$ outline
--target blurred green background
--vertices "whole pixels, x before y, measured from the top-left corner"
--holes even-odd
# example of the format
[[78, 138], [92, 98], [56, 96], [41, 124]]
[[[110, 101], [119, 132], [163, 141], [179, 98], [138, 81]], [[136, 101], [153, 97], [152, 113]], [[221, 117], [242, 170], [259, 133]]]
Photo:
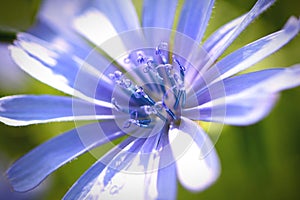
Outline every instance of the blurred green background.
[[[254, 125], [246, 127], [238, 127], [226, 126], [223, 131], [216, 145], [222, 165], [222, 173], [218, 181], [210, 188], [200, 193], [191, 193], [179, 186], [178, 199], [226, 199], [230, 200], [241, 199], [300, 199], [300, 87], [283, 92], [279, 101], [269, 116], [262, 121]], [[56, 135], [74, 127], [74, 123], [53, 123], [49, 124], [37, 125], [25, 127], [10, 127], [0, 123], [0, 170], [7, 169], [12, 162], [36, 146]], [[226, 54], [252, 41], [272, 32], [279, 30], [291, 15], [300, 16], [300, 0], [280, 0], [246, 29], [225, 53]], [[0, 40], [8, 42], [13, 40], [15, 31], [24, 31], [33, 24], [40, 4], [40, 0], [14, 0], [10, 1], [0, 0]], [[0, 97], [15, 94], [61, 94], [61, 93], [33, 79], [14, 66], [9, 64], [9, 61], [4, 62], [5, 54], [0, 54]], [[43, 194], [36, 199], [60, 199], [76, 180], [95, 160], [90, 154], [86, 154], [59, 169], [49, 177], [41, 190]], [[256, 0], [217, 0], [207, 32], [206, 37], [217, 28], [228, 21], [248, 11]], [[250, 69], [255, 70], [262, 68], [289, 66], [300, 62], [300, 35], [279, 51]], [[141, 12], [141, 1], [133, 0], [140, 14]], [[14, 73], [7, 78], [6, 73]]]

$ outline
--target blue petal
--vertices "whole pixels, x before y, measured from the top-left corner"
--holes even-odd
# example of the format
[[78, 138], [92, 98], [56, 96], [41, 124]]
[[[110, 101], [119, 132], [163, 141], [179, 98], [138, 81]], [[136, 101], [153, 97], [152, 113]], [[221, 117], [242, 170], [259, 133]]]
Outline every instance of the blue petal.
[[163, 1], [159, 0], [144, 0], [143, 5], [143, 9], [142, 26], [145, 27], [155, 27], [160, 28], [171, 29], [172, 27], [177, 5], [177, 0], [167, 0]]
[[130, 67], [130, 63], [123, 62], [128, 56], [129, 58], [128, 51], [136, 48], [131, 48], [136, 47], [138, 48], [143, 47], [143, 43], [141, 31], [140, 29], [135, 29], [131, 31], [125, 32], [118, 34], [118, 32], [111, 22], [109, 18], [101, 12], [95, 8], [90, 8], [81, 15], [75, 18], [73, 22], [73, 26], [76, 31], [79, 34], [96, 46], [101, 49], [109, 56], [114, 60], [118, 62], [126, 71]]
[[81, 14], [84, 10], [88, 8], [95, 7], [106, 16], [110, 20], [117, 31], [121, 32], [134, 29], [139, 28], [139, 21], [133, 5], [131, 0], [99, 0], [95, 1], [83, 0], [66, 0], [62, 2], [58, 0], [46, 0], [43, 4], [40, 12], [38, 17], [52, 27], [57, 30], [61, 33], [67, 34], [69, 36], [73, 36], [72, 29], [71, 30], [72, 21], [75, 17]]
[[268, 93], [259, 94], [260, 93], [252, 95], [247, 96], [243, 96], [230, 100], [226, 101], [226, 99], [220, 101], [223, 103], [209, 103], [212, 105], [206, 106], [200, 106], [195, 109], [187, 109], [183, 115], [192, 119], [218, 123], [242, 126], [253, 124], [259, 121], [268, 115], [271, 110], [275, 104], [277, 100], [277, 95]]
[[177, 27], [177, 31], [175, 35], [174, 42], [174, 49], [176, 50], [176, 54], [184, 58], [188, 58], [188, 62], [180, 58], [178, 59], [180, 63], [188, 69], [186, 73], [186, 79], [188, 80], [199, 73], [199, 68], [200, 68], [209, 61], [208, 55], [206, 51], [203, 51], [203, 48], [199, 48], [199, 44], [201, 41], [207, 26], [211, 13], [214, 4], [214, 0], [204, 0], [200, 1], [196, 0], [185, 1], [185, 3], [183, 6]]
[[189, 1], [185, 1], [185, 3], [182, 9], [178, 25], [177, 30], [178, 31], [190, 37], [198, 43], [202, 42], [201, 41], [207, 26], [209, 20], [211, 15], [212, 9], [214, 4], [214, 0], [201, 0], [203, 1], [195, 0], [187, 0]]
[[23, 157], [16, 161], [7, 172], [7, 176], [15, 190], [20, 192], [27, 191], [35, 187], [50, 174], [61, 166], [89, 150], [124, 135], [124, 133], [119, 130], [117, 125], [112, 121], [107, 121], [83, 126], [72, 130], [52, 139], [34, 149]]
[[246, 74], [226, 79], [211, 85], [203, 91], [197, 94], [198, 102], [199, 106], [193, 104], [189, 104], [190, 108], [185, 109], [183, 112], [184, 115], [197, 120], [213, 121], [230, 124], [239, 125], [248, 125], [259, 121], [269, 113], [277, 99], [277, 93], [283, 90], [299, 86], [300, 84], [300, 65], [296, 65], [289, 68], [283, 68], [264, 70]]
[[259, 91], [261, 94], [262, 92], [269, 93], [276, 93], [288, 89], [299, 86], [300, 84], [300, 65], [296, 65], [288, 68], [280, 68], [264, 70], [245, 74], [224, 80], [224, 84], [226, 89], [226, 93], [228, 96], [233, 95], [238, 95], [246, 92], [251, 93], [255, 96], [255, 93], [252, 93], [254, 91]]
[[182, 117], [179, 127], [173, 128], [169, 131], [170, 145], [173, 151], [173, 155], [176, 159], [177, 173], [179, 180], [184, 187], [192, 191], [200, 191], [205, 189], [215, 182], [218, 177], [220, 173], [220, 167], [219, 160], [213, 145], [209, 138], [203, 130], [194, 122], [186, 118]]
[[[149, 29], [149, 28], [144, 31], [144, 35], [147, 40], [151, 44], [159, 45], [162, 41], [167, 42], [169, 42], [170, 38], [171, 31], [173, 24], [177, 6], [177, 0], [167, 0], [163, 1], [157, 0], [145, 0], [143, 3], [142, 21], [142, 25], [144, 28], [151, 27], [153, 27]], [[155, 57], [155, 54], [151, 55]]]
[[[218, 41], [219, 42], [215, 42], [215, 45], [210, 48], [207, 49], [208, 53], [211, 57], [211, 62], [214, 62], [227, 48], [239, 35], [252, 21], [275, 2], [275, 0], [258, 0], [252, 9], [244, 16], [233, 22], [232, 22], [227, 26], [221, 28], [221, 30], [218, 30], [217, 33], [207, 40], [209, 44], [211, 40]], [[206, 49], [206, 44], [204, 44], [204, 48]], [[221, 33], [221, 35], [217, 34]]]
[[158, 194], [157, 199], [176, 199], [177, 195], [177, 184], [176, 165], [176, 161], [172, 155], [172, 151], [169, 144], [170, 144], [167, 134], [162, 134], [161, 137], [159, 147], [163, 148], [163, 150], [160, 154], [160, 158], [159, 167], [157, 178], [157, 190]]
[[[61, 36], [61, 39], [68, 40], [80, 47], [86, 47], [85, 41], [80, 37], [79, 33], [96, 45], [98, 45], [121, 32], [139, 28], [139, 22], [134, 8], [130, 0], [104, 0], [92, 1], [82, 0], [84, 1], [76, 0], [75, 1], [67, 0], [62, 3], [56, 0], [52, 2], [49, 0], [44, 3], [42, 7], [42, 11], [40, 12], [39, 21], [45, 24]], [[43, 32], [39, 31], [38, 37], [42, 37]], [[100, 17], [94, 13], [100, 13]], [[96, 12], [89, 12], [92, 10]], [[85, 57], [88, 54], [84, 54]]]
[[[105, 192], [105, 191], [109, 192], [115, 188], [110, 186], [112, 186], [111, 182], [108, 186], [111, 188], [104, 189], [109, 181], [108, 179], [115, 175], [118, 171], [115, 169], [128, 164], [134, 154], [136, 147], [137, 149], [140, 145], [139, 139], [135, 141], [133, 137], [130, 137], [124, 141], [120, 144], [114, 148], [103, 157], [99, 160], [87, 171], [83, 174], [67, 193], [64, 197], [64, 199], [82, 199], [87, 197], [91, 197], [93, 199], [97, 199], [101, 193]], [[106, 168], [106, 179], [104, 181], [105, 177], [99, 178], [100, 174], [104, 172]], [[93, 194], [93, 186], [99, 186], [98, 190]], [[107, 167], [107, 163], [111, 163], [111, 167], [109, 170]], [[128, 148], [125, 151], [124, 148]], [[118, 160], [118, 158], [123, 160], [120, 162], [122, 160]]]
[[[211, 71], [218, 70], [220, 74], [220, 79], [224, 79], [246, 69], [251, 66], [268, 56], [280, 49], [280, 48], [286, 44], [297, 35], [300, 29], [300, 22], [296, 17], [291, 17], [283, 29], [258, 40], [232, 53], [226, 57], [216, 64], [217, 69], [214, 69]], [[209, 74], [210, 71], [206, 72]]]
[[111, 109], [95, 105], [79, 99], [67, 97], [60, 96], [40, 95], [42, 96], [26, 95], [20, 95], [16, 96], [12, 96], [0, 98], [0, 121], [13, 126], [17, 126], [33, 124], [40, 123], [55, 122], [59, 121], [82, 120], [109, 119], [113, 118], [111, 111]]
[[144, 199], [176, 199], [177, 191], [177, 184], [176, 167], [175, 163], [176, 161], [172, 155], [172, 152], [169, 146], [169, 140], [164, 128], [160, 132], [153, 136], [147, 138], [147, 139], [140, 150], [141, 154], [137, 156], [138, 162], [141, 167], [142, 165], [145, 170], [141, 171], [143, 176], [144, 181], [143, 191], [144, 189]]
[[[203, 74], [205, 75], [199, 79], [194, 81], [193, 86], [194, 84], [193, 90], [198, 91], [203, 88], [206, 83], [204, 82], [209, 82], [211, 83], [221, 79], [224, 79], [250, 67], [261, 60], [270, 55], [278, 50], [296, 36], [300, 29], [300, 22], [296, 17], [291, 17], [286, 24], [283, 29], [258, 40], [234, 52], [227, 56]], [[205, 81], [202, 80], [205, 79]]]
[[62, 1], [58, 0], [46, 0], [42, 2], [42, 5], [37, 18], [48, 26], [52, 28], [51, 29], [55, 30], [62, 36], [68, 38], [72, 41], [82, 41], [82, 40], [73, 30], [71, 25], [72, 23], [73, 18], [80, 14], [86, 8], [91, 5], [91, 1], [87, 0], [66, 0]]
[[95, 8], [91, 8], [87, 10], [83, 13], [83, 14], [75, 18], [73, 22], [73, 26], [76, 31], [94, 44], [94, 45], [99, 46], [106, 41], [112, 38], [118, 34], [117, 30], [114, 27], [109, 18]]
[[222, 26], [216, 31], [204, 42], [202, 47], [210, 54], [213, 54], [212, 49], [217, 46], [221, 46], [219, 45], [222, 44], [227, 37], [228, 40], [228, 38], [235, 30], [237, 26], [241, 24], [241, 23], [245, 18], [247, 14], [245, 14], [233, 20]]
[[[72, 39], [65, 35], [58, 32], [58, 30], [52, 28], [45, 22], [39, 19], [34, 26], [27, 31], [29, 33], [35, 36], [41, 40], [35, 40], [32, 36], [31, 39], [39, 44], [39, 41], [48, 41], [46, 46], [51, 44], [52, 47], [56, 49], [57, 53], [62, 54], [72, 55], [73, 57], [85, 64], [80, 67], [83, 67], [88, 65], [92, 67], [100, 72], [107, 72], [106, 75], [113, 72], [118, 69], [110, 63], [106, 58], [94, 49], [94, 47], [89, 44], [79, 36], [78, 39]], [[30, 35], [25, 35], [20, 37], [30, 37]], [[96, 74], [98, 72], [92, 72]], [[23, 34], [18, 34], [21, 35]]]
[[[198, 99], [198, 104], [201, 105], [217, 98], [222, 98], [225, 94], [227, 98], [231, 97], [233, 95], [250, 94], [254, 91], [269, 93], [274, 93], [279, 92], [283, 90], [298, 86], [300, 82], [299, 78], [300, 72], [299, 65], [296, 65], [289, 68], [277, 68], [259, 71], [245, 74], [226, 79], [213, 84], [207, 88], [203, 91], [196, 94]], [[221, 91], [224, 90], [224, 92]]]
[[[95, 2], [95, 4], [88, 9], [87, 9], [75, 18], [72, 23], [74, 30], [86, 38], [94, 44], [103, 48], [102, 44], [113, 38], [116, 39], [109, 42], [111, 48], [111, 42], [119, 42], [116, 36], [120, 33], [132, 30], [136, 30], [140, 28], [140, 26], [137, 15], [133, 6], [131, 0], [100, 0]], [[126, 52], [126, 48], [123, 47], [124, 44], [119, 44], [118, 48], [114, 43], [114, 49], [125, 49], [120, 53], [124, 54]], [[132, 37], [130, 41], [133, 42], [140, 36], [137, 34]], [[102, 49], [113, 58], [116, 59], [116, 57], [112, 56], [108, 50], [109, 49]], [[125, 43], [128, 41], [121, 41]], [[120, 54], [116, 56], [120, 56]]]
[[75, 55], [83, 59], [85, 59], [88, 55], [92, 49], [93, 47], [89, 46], [81, 37], [78, 37], [78, 39], [72, 39], [66, 35], [63, 34], [58, 31], [60, 30], [54, 29], [44, 21], [40, 19], [37, 19], [37, 20], [33, 27], [30, 28], [27, 32], [42, 40], [46, 41], [66, 53], [70, 54]]
[[131, 0], [98, 0], [95, 5], [99, 10], [101, 12], [109, 19], [114, 27], [117, 31], [117, 32], [121, 32], [131, 30], [138, 29], [140, 26], [137, 14]]
[[158, 193], [157, 199], [176, 199], [177, 195], [177, 183], [176, 166], [175, 164], [171, 164], [171, 165], [159, 169], [157, 177], [158, 179], [157, 183]]
[[[99, 198], [108, 199], [161, 199], [166, 197], [170, 197], [174, 198], [176, 193], [176, 178], [173, 158], [171, 164], [165, 165], [170, 157], [170, 151], [161, 150], [161, 152], [154, 150], [160, 145], [157, 143], [165, 140], [161, 139], [160, 141], [161, 134], [156, 135], [145, 139], [139, 139], [129, 138], [102, 158], [77, 181], [65, 197], [65, 199], [77, 199], [90, 198], [95, 199]], [[170, 190], [167, 195], [164, 189], [169, 188]], [[165, 162], [160, 162], [162, 158]]]
[[106, 163], [113, 159], [122, 149], [133, 141], [133, 138], [129, 138], [113, 149], [109, 152], [103, 157], [99, 160], [89, 169], [82, 175], [70, 189], [66, 194], [63, 199], [67, 200], [71, 200], [80, 199], [88, 194], [92, 188], [93, 187], [93, 183], [95, 183], [97, 178], [101, 172], [105, 169], [106, 165]]
[[[15, 46], [10, 47], [12, 57], [17, 64], [25, 71], [35, 78], [51, 86], [68, 94], [74, 95], [89, 101], [93, 101], [94, 98], [100, 98], [98, 103], [110, 107], [108, 103], [102, 101], [110, 101], [112, 87], [110, 79], [105, 76], [99, 71], [91, 66], [84, 64], [84, 61], [77, 57], [63, 52], [46, 42], [27, 34], [22, 33], [18, 35], [18, 41], [15, 41]], [[100, 96], [98, 91], [102, 91]], [[97, 64], [101, 66], [101, 63]], [[88, 80], [90, 81], [83, 81]]]

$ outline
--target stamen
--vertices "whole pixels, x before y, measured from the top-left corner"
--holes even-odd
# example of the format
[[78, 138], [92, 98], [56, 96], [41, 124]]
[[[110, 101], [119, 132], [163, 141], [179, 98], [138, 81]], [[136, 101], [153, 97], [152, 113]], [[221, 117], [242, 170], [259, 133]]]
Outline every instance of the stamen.
[[130, 54], [128, 57], [124, 58], [124, 62], [125, 64], [129, 64], [131, 61]]
[[147, 59], [146, 56], [145, 56], [143, 51], [138, 51], [137, 54], [137, 61], [139, 64], [143, 64], [146, 60]]
[[173, 111], [170, 109], [169, 109], [167, 105], [163, 102], [163, 106], [166, 112], [170, 115], [173, 120], [177, 120], [177, 118]]
[[[130, 100], [130, 104], [128, 110], [117, 104], [116, 99], [112, 98], [111, 102], [114, 106], [116, 110], [129, 114], [129, 119], [124, 122], [124, 128], [128, 128], [133, 124], [139, 127], [149, 128], [149, 127], [153, 126], [153, 121], [160, 119], [170, 124], [179, 118], [178, 113], [179, 115], [178, 109], [183, 107], [185, 105], [186, 95], [184, 79], [186, 67], [182, 65], [181, 60], [174, 55], [172, 55], [172, 63], [169, 63], [169, 47], [167, 42], [162, 42], [155, 48], [155, 54], [159, 57], [157, 61], [153, 57], [146, 55], [144, 50], [133, 51], [128, 57], [124, 59], [124, 63], [135, 63], [137, 67], [141, 67], [142, 71], [135, 71], [136, 75], [139, 76], [139, 81], [151, 82], [151, 84], [139, 84], [135, 83], [135, 80], [130, 79], [119, 71], [109, 74], [109, 77], [119, 86], [127, 90]], [[154, 101], [151, 97], [159, 98], [161, 101]], [[152, 96], [150, 93], [146, 91], [150, 91], [156, 95]]]
[[161, 119], [161, 120], [166, 121], [166, 118], [161, 114], [162, 108], [162, 103], [159, 107], [158, 104], [157, 102], [154, 106], [148, 106], [150, 105], [142, 106], [140, 107], [143, 108], [146, 114], [151, 115], [155, 115]]
[[119, 85], [124, 87], [125, 88], [129, 88], [132, 84], [131, 80], [127, 79], [121, 79], [123, 80], [118, 83]]
[[128, 119], [128, 120], [124, 122], [123, 127], [124, 128], [128, 128], [132, 125], [130, 124], [134, 124], [140, 127], [145, 128], [150, 128], [151, 119], [139, 120], [132, 119]]
[[177, 59], [175, 55], [172, 56], [174, 62], [178, 64], [178, 65], [182, 71], [186, 71], [186, 68], [182, 65], [181, 64], [178, 59]]
[[154, 73], [155, 69], [154, 67], [153, 69], [153, 65], [154, 61], [152, 57], [148, 57], [150, 58], [147, 58], [146, 64], [147, 64], [144, 69], [143, 68], [144, 73], [149, 73], [147, 72], [153, 71]]
[[116, 81], [120, 79], [122, 75], [122, 72], [118, 71], [116, 71], [112, 74], [111, 72], [109, 75], [110, 78], [114, 81]]
[[148, 66], [150, 66], [151, 67], [154, 61], [152, 57], [148, 57], [146, 62]]
[[165, 64], [164, 66], [167, 74], [169, 77], [172, 76], [173, 66], [170, 64]]
[[134, 94], [136, 98], [141, 98], [145, 95], [144, 91], [142, 87], [137, 87], [137, 88]]
[[168, 43], [166, 42], [161, 42], [156, 48], [156, 55], [159, 55], [161, 57], [163, 64], [167, 64], [168, 63], [167, 59], [168, 55]]
[[177, 88], [180, 89], [184, 88], [184, 83], [180, 77], [179, 78], [178, 74], [175, 73], [174, 76], [173, 76], [176, 83]]
[[118, 71], [115, 71], [112, 75], [112, 73], [109, 74], [110, 80], [111, 78], [114, 82], [115, 81], [116, 84], [126, 89], [131, 87], [132, 83], [130, 79], [124, 78], [122, 76], [122, 72]]
[[186, 69], [179, 61], [174, 54], [172, 57], [174, 62], [179, 66], [180, 70], [180, 75], [182, 80], [184, 81], [184, 76]]
[[155, 101], [153, 100], [145, 93], [143, 88], [139, 86], [136, 86], [136, 90], [135, 90], [134, 94], [136, 98], [140, 98], [144, 100], [151, 105], [154, 105], [155, 103]]
[[163, 65], [158, 65], [158, 67], [157, 65], [155, 69], [156, 71], [156, 77], [160, 80], [161, 84], [164, 84], [163, 80], [164, 80], [163, 76], [161, 76], [161, 72], [162, 74], [161, 69], [162, 67], [164, 70], [165, 66]]
[[130, 112], [130, 116], [132, 120], [133, 119], [137, 120], [139, 112], [138, 114], [138, 111], [134, 110]]
[[176, 101], [173, 107], [176, 111], [179, 105], [180, 100], [182, 101], [181, 103], [181, 107], [183, 107], [185, 103], [186, 92], [185, 91], [184, 87], [184, 83], [182, 79], [176, 74], [174, 74], [174, 79], [176, 83], [176, 85], [179, 91], [178, 92], [177, 96]]
[[181, 107], [183, 108], [185, 104], [186, 98], [186, 93], [184, 89], [180, 89], [182, 90], [179, 90], [178, 95], [176, 99], [176, 101], [173, 107], [176, 111], [177, 110], [179, 105], [180, 99], [181, 101]]
[[141, 107], [145, 108], [144, 109], [145, 113], [149, 115], [156, 114], [157, 114], [157, 110], [152, 106], [146, 105]]
[[162, 111], [163, 107], [163, 102], [161, 101], [159, 101], [155, 103], [154, 108], [158, 111]]
[[174, 96], [176, 99], [176, 96], [175, 96], [177, 93], [177, 89], [174, 77], [174, 75], [177, 73], [173, 73], [173, 66], [169, 64], [167, 64], [166, 66], [165, 64], [165, 68], [170, 84], [171, 84]]

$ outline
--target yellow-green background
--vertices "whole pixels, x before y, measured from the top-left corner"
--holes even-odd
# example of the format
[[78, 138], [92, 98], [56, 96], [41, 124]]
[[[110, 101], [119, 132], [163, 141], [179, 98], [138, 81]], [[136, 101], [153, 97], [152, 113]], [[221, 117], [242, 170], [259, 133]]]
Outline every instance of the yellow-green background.
[[[222, 174], [216, 183], [208, 189], [200, 193], [192, 193], [182, 188], [179, 183], [178, 199], [226, 199], [230, 200], [241, 199], [300, 199], [300, 87], [283, 92], [279, 101], [269, 116], [262, 121], [254, 125], [246, 127], [238, 127], [226, 126], [216, 145], [222, 165]], [[26, 127], [10, 127], [0, 123], [0, 163], [5, 169], [16, 159], [48, 139], [73, 127], [74, 123], [51, 123], [53, 124], [34, 125]], [[300, 0], [279, 0], [272, 7], [247, 28], [233, 44], [225, 54], [265, 35], [280, 29], [291, 15], [300, 16]], [[11, 41], [13, 37], [13, 32], [24, 30], [34, 23], [35, 16], [40, 4], [40, 0], [14, 0], [10, 1], [0, 0], [0, 41]], [[46, 189], [38, 199], [60, 199], [68, 189], [76, 180], [95, 160], [90, 154], [86, 154], [59, 169], [49, 177], [45, 185]], [[217, 0], [209, 26], [206, 37], [218, 27], [233, 18], [244, 13], [254, 4], [256, 0]], [[278, 52], [261, 62], [252, 69], [287, 66], [300, 63], [300, 35]], [[45, 93], [52, 94], [62, 94], [46, 86], [24, 74], [24, 82], [20, 88], [14, 88], [0, 87], [0, 97], [15, 94], [41, 94]], [[139, 10], [142, 1], [134, 0]], [[0, 54], [0, 68], [2, 58]], [[5, 154], [6, 161], [2, 160]]]

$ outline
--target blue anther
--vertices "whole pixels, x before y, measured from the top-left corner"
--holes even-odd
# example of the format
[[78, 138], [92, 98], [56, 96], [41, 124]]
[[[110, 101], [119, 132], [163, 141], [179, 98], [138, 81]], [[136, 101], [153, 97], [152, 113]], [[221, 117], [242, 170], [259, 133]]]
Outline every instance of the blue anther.
[[143, 100], [146, 104], [154, 105], [155, 103], [155, 101], [153, 100], [145, 93], [143, 88], [139, 86], [138, 88], [136, 85], [136, 89], [134, 93], [133, 93], [135, 97], [135, 98]]
[[160, 49], [167, 51], [168, 49], [168, 43], [166, 42], [161, 42], [158, 47]]
[[120, 80], [122, 75], [122, 72], [118, 71], [115, 71], [112, 75], [112, 73], [109, 74], [109, 78], [113, 80], [114, 81]]
[[151, 69], [151, 67], [147, 65], [143, 70], [144, 73], [148, 73]]
[[184, 108], [185, 107], [186, 99], [186, 91], [184, 91], [182, 95], [182, 99], [181, 108]]
[[168, 107], [166, 110], [166, 111], [172, 118], [173, 120], [177, 120], [177, 119], [176, 115], [172, 112], [172, 109], [171, 111]]
[[184, 92], [184, 90], [179, 90], [178, 93], [178, 95], [176, 99], [175, 103], [173, 107], [176, 111], [179, 105], [180, 100]]
[[138, 125], [138, 126], [146, 128], [149, 127], [149, 126], [152, 121], [151, 119], [145, 119], [141, 120], [136, 120], [136, 125]]
[[176, 116], [171, 109], [169, 109], [167, 105], [163, 102], [162, 104], [166, 112], [170, 115], [173, 120], [177, 120], [177, 117]]
[[147, 106], [142, 106], [146, 114], [150, 115], [155, 114], [157, 114], [157, 110], [152, 106], [146, 105]]
[[184, 77], [184, 76], [186, 69], [179, 61], [174, 54], [172, 57], [174, 62], [177, 63], [178, 67], [179, 65], [180, 71], [180, 75], [183, 81]]
[[146, 62], [149, 67], [151, 67], [154, 61], [152, 57], [147, 58], [147, 61]]
[[155, 55], [156, 54], [157, 55], [161, 55], [161, 49], [160, 51], [159, 47], [156, 47]]
[[134, 94], [136, 98], [141, 98], [145, 95], [144, 91], [142, 87], [138, 87], [135, 91]]
[[130, 124], [134, 124], [140, 127], [144, 128], [148, 128], [150, 123], [151, 123], [151, 120], [138, 120], [131, 119], [127, 120], [125, 123], [124, 121], [123, 128], [128, 128], [132, 125]]
[[131, 119], [135, 119], [135, 121], [138, 117], [138, 111], [134, 110], [130, 112], [130, 115]]
[[145, 61], [146, 57], [143, 53], [142, 51], [138, 51], [137, 54], [137, 61], [139, 64], [143, 64]]
[[126, 88], [129, 88], [132, 84], [131, 80], [127, 79], [123, 79], [123, 81], [122, 86]]
[[115, 70], [114, 75], [116, 79], [120, 79], [122, 75], [122, 72], [118, 71], [116, 71]]
[[111, 80], [115, 80], [115, 75], [111, 73], [108, 75]]
[[163, 64], [167, 64], [168, 62], [166, 56], [162, 55], [160, 55], [160, 56], [162, 60]]
[[167, 54], [168, 48], [168, 43], [164, 42], [161, 42], [156, 48], [156, 55], [159, 55], [161, 58], [163, 63], [166, 64], [168, 63], [167, 59], [168, 55], [167, 57], [168, 52]]
[[128, 57], [124, 58], [124, 62], [125, 64], [129, 64], [131, 61], [130, 54]]
[[141, 64], [144, 63], [145, 59], [144, 61], [144, 57], [140, 56], [138, 56], [137, 61], [140, 65]]
[[155, 105], [155, 101], [152, 99], [147, 95], [144, 96], [144, 97], [149, 104], [151, 105]]
[[174, 54], [172, 57], [174, 62], [176, 62], [180, 68], [180, 70], [185, 71], [186, 71], [186, 69], [179, 61]]

